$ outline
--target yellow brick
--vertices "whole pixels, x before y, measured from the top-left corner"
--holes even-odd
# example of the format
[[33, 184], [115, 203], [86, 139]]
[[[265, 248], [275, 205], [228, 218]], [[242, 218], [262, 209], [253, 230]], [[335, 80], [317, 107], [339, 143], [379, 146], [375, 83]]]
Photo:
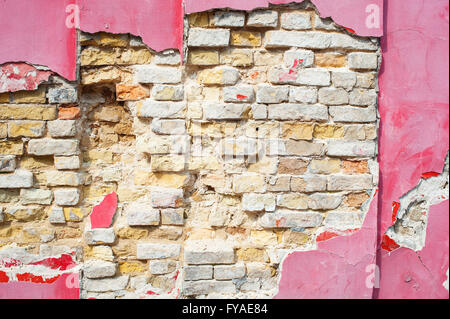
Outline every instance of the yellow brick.
[[266, 262], [268, 258], [263, 249], [249, 248], [245, 249], [238, 249], [236, 253], [238, 260], [242, 261], [255, 262]]
[[1, 112], [0, 113], [0, 120], [43, 120], [47, 121], [50, 120], [56, 120], [57, 116], [56, 106], [29, 105], [0, 105]]
[[26, 169], [34, 169], [49, 168], [54, 166], [54, 162], [53, 157], [22, 157], [20, 161], [20, 167]]
[[204, 87], [202, 92], [205, 100], [212, 101], [216, 101], [220, 99], [221, 90], [220, 88], [212, 87]]
[[[116, 232], [119, 237], [123, 239], [133, 239], [137, 240], [142, 239], [148, 237], [148, 230], [139, 228], [124, 227], [117, 230]], [[114, 252], [116, 253], [116, 252], [113, 247]]]
[[88, 186], [90, 187], [85, 187], [83, 190], [83, 196], [90, 199], [95, 198], [106, 196], [106, 195], [116, 191], [116, 187], [114, 186], [97, 186], [99, 187], [92, 186]]
[[83, 210], [80, 208], [64, 208], [63, 210], [66, 221], [77, 222], [79, 222], [83, 220], [84, 216]]
[[321, 159], [319, 160], [312, 160], [310, 166], [311, 171], [316, 174], [331, 174], [340, 172], [341, 168], [341, 161], [339, 160], [325, 159]]
[[313, 136], [314, 126], [314, 124], [300, 123], [284, 123], [286, 124], [282, 124], [282, 137], [297, 140], [312, 140]]
[[13, 99], [14, 103], [46, 103], [46, 88], [41, 86], [41, 87], [34, 91], [22, 91], [13, 93]]
[[84, 157], [85, 161], [99, 161], [102, 163], [108, 164], [112, 164], [113, 162], [113, 153], [110, 151], [99, 151], [93, 150], [87, 152]]
[[9, 103], [10, 100], [9, 93], [0, 93], [0, 103]]
[[10, 214], [6, 214], [6, 217], [7, 221], [18, 220], [16, 221], [27, 222], [42, 219], [46, 214], [46, 208], [44, 207], [26, 207], [22, 208], [19, 208], [15, 210], [13, 214], [9, 215]]
[[103, 32], [100, 32], [98, 35], [94, 36], [95, 43], [98, 45], [105, 46], [121, 47], [125, 47], [129, 44], [127, 35], [116, 34], [112, 34]]
[[235, 46], [241, 46], [256, 47], [261, 45], [261, 35], [259, 32], [239, 31], [232, 31], [231, 36], [231, 44]]
[[335, 125], [316, 125], [314, 131], [314, 137], [317, 138], [321, 139], [336, 138], [336, 139], [343, 138], [345, 134], [345, 129], [343, 126]]
[[23, 142], [15, 141], [0, 141], [0, 154], [5, 155], [22, 155], [23, 153], [23, 149], [24, 147]]
[[315, 62], [316, 66], [321, 67], [331, 67], [336, 68], [345, 67], [347, 63], [346, 60], [346, 56], [341, 54], [327, 53], [316, 53], [315, 58]]
[[146, 271], [146, 264], [145, 264], [141, 262], [124, 262], [119, 265], [119, 272], [122, 274], [138, 274], [142, 273]]
[[152, 57], [152, 53], [148, 49], [144, 48], [139, 49], [131, 48], [123, 49], [125, 48], [106, 48], [92, 47], [88, 47], [82, 51], [81, 56], [81, 66], [92, 66], [115, 65], [123, 65], [146, 64], [150, 64]]
[[301, 246], [307, 244], [309, 240], [309, 236], [307, 234], [298, 232], [290, 231], [286, 231], [284, 234], [283, 238], [285, 243], [295, 245], [299, 245]]
[[8, 129], [8, 133], [9, 137], [40, 137], [43, 135], [45, 127], [45, 122], [39, 121], [20, 121], [16, 122], [9, 122]]
[[185, 184], [189, 176], [180, 174], [160, 173], [155, 173], [147, 171], [137, 171], [135, 175], [134, 181], [135, 185], [148, 185], [161, 187], [174, 188], [182, 188]]
[[189, 23], [191, 27], [205, 27], [209, 26], [209, 17], [208, 13], [204, 12], [205, 13], [196, 13], [189, 15]]
[[129, 71], [115, 67], [110, 66], [106, 67], [92, 69], [84, 70], [81, 71], [81, 84], [86, 85], [104, 83], [116, 83], [120, 82], [124, 83], [128, 83], [132, 82], [132, 75]]
[[208, 50], [204, 50], [200, 49], [198, 50], [191, 50], [189, 53], [188, 63], [194, 65], [215, 65], [219, 64], [219, 55], [218, 51]]
[[176, 90], [174, 87], [166, 86], [161, 90], [157, 92], [157, 93], [153, 95], [153, 98], [160, 101], [170, 101], [175, 99], [176, 94]]
[[275, 245], [278, 243], [277, 235], [272, 231], [258, 231], [253, 230], [251, 233], [250, 238], [251, 240], [254, 244], [262, 246]]
[[223, 83], [223, 70], [221, 69], [213, 69], [211, 70], [207, 69], [209, 70], [204, 70], [198, 73], [198, 83], [208, 85], [219, 85]]
[[122, 201], [129, 202], [135, 201], [138, 199], [147, 195], [148, 191], [142, 190], [135, 190], [128, 188], [123, 187], [118, 189], [117, 192], [118, 197], [120, 202], [124, 202]]
[[0, 138], [6, 138], [7, 136], [7, 130], [8, 126], [7, 123], [0, 123]]
[[242, 67], [249, 66], [253, 65], [253, 53], [251, 50], [239, 49], [229, 49], [221, 54], [221, 63], [224, 64], [228, 64], [237, 67]]

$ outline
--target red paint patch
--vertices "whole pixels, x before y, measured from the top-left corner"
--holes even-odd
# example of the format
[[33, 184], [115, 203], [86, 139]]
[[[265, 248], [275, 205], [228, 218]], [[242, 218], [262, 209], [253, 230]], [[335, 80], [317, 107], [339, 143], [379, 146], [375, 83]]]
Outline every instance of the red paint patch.
[[317, 236], [316, 241], [319, 242], [325, 241], [339, 236], [338, 234], [331, 232], [325, 231]]
[[41, 261], [33, 263], [30, 263], [30, 265], [41, 265], [55, 270], [58, 269], [64, 271], [72, 268], [76, 265], [75, 264], [71, 256], [66, 254], [64, 254], [59, 258], [51, 258], [45, 259]]
[[7, 283], [9, 282], [9, 278], [4, 271], [0, 271], [0, 283]]
[[390, 252], [400, 248], [400, 245], [399, 245], [392, 239], [387, 235], [385, 234], [383, 237], [383, 239], [381, 245], [382, 248]]
[[428, 172], [423, 174], [422, 174], [421, 178], [426, 179], [430, 179], [428, 178], [439, 176], [440, 174], [436, 172]]
[[353, 29], [345, 27], [344, 27], [346, 30], [354, 34], [356, 33]]
[[50, 71], [45, 71], [39, 70], [32, 66], [25, 63], [11, 63], [0, 66], [0, 93], [7, 92], [14, 92], [24, 90], [35, 90], [38, 88], [39, 84], [49, 79], [50, 75], [55, 74]]
[[392, 222], [395, 223], [397, 219], [398, 212], [401, 206], [401, 204], [397, 202], [393, 202], [392, 206], [393, 210], [392, 218]]
[[147, 291], [146, 294], [151, 295], [160, 295], [158, 293], [151, 291]]
[[22, 264], [22, 262], [18, 260], [12, 258], [6, 257], [0, 261], [0, 265], [6, 268], [9, 268], [17, 266], [21, 266]]
[[55, 282], [59, 279], [60, 275], [58, 275], [54, 277], [45, 279], [41, 276], [37, 276], [30, 273], [25, 273], [23, 274], [17, 274], [17, 277], [18, 281], [25, 282], [39, 283], [46, 284], [51, 284]]
[[112, 225], [112, 220], [116, 211], [117, 205], [117, 201], [118, 201], [116, 193], [112, 193], [107, 195], [101, 203], [93, 208], [93, 211], [90, 217], [91, 223], [91, 229], [102, 228], [108, 228]]
[[249, 97], [242, 95], [238, 94], [237, 97], [237, 99], [242, 100], [246, 99], [247, 98]]

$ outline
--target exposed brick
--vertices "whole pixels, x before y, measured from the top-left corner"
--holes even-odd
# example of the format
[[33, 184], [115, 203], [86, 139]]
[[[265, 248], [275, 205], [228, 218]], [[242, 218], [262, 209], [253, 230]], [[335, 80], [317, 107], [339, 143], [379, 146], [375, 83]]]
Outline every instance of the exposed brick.
[[170, 118], [168, 119], [177, 118], [184, 118], [186, 110], [186, 102], [163, 102], [147, 99], [137, 103], [137, 116], [145, 118]]
[[277, 27], [278, 23], [278, 13], [277, 11], [267, 10], [256, 10], [249, 13], [249, 14], [247, 22], [247, 26], [256, 27]]
[[257, 32], [243, 31], [232, 31], [231, 34], [231, 45], [235, 46], [244, 47], [257, 47], [261, 45], [262, 37], [261, 38], [261, 33]]
[[183, 206], [183, 198], [184, 194], [182, 189], [172, 189], [168, 188], [154, 187], [151, 192], [152, 206], [156, 208], [177, 208]]
[[376, 143], [372, 141], [356, 142], [358, 141], [330, 141], [328, 145], [327, 155], [332, 156], [336, 156], [359, 157], [374, 157], [376, 154]]
[[221, 241], [212, 241], [204, 240], [202, 241], [193, 241], [187, 242], [184, 251], [184, 259], [187, 264], [192, 265], [215, 264], [233, 264], [235, 261], [235, 255], [234, 250], [232, 247]]
[[265, 84], [260, 84], [257, 88], [257, 93], [256, 98], [258, 103], [263, 103], [274, 104], [288, 101], [289, 93], [289, 87], [285, 86], [273, 86]]
[[0, 105], [2, 112], [0, 112], [0, 120], [44, 120], [42, 121], [52, 120], [56, 119], [56, 107], [52, 106], [36, 105], [24, 104], [26, 105]]
[[245, 13], [239, 12], [220, 11], [216, 11], [213, 15], [213, 17], [211, 23], [212, 25], [220, 27], [243, 27], [245, 23]]
[[284, 54], [284, 62], [285, 66], [290, 67], [290, 68], [295, 66], [293, 65], [299, 65], [305, 67], [310, 67], [312, 66], [314, 62], [315, 56], [314, 52], [309, 50], [296, 49], [292, 49], [287, 51]]
[[349, 191], [362, 190], [366, 190], [374, 188], [373, 181], [373, 177], [370, 175], [332, 175], [328, 177], [328, 184], [327, 189], [330, 191], [335, 191], [344, 190]]
[[364, 108], [348, 106], [330, 106], [329, 109], [330, 114], [333, 118], [333, 120], [337, 122], [350, 123], [350, 122], [357, 123], [362, 123], [373, 122], [377, 120], [377, 113], [375, 108], [373, 107]]
[[149, 95], [148, 90], [143, 87], [139, 85], [135, 85], [117, 84], [116, 87], [116, 92], [117, 100], [120, 101], [132, 101], [144, 99], [149, 97]]
[[214, 50], [196, 49], [192, 49], [194, 50], [189, 50], [188, 61], [189, 64], [196, 65], [203, 65], [207, 66], [214, 65], [218, 65], [219, 63], [219, 52]]
[[62, 140], [44, 138], [42, 139], [36, 139], [29, 141], [28, 146], [28, 153], [39, 156], [52, 155], [59, 155], [64, 156], [77, 155], [79, 152], [79, 140], [72, 140], [68, 139]]
[[13, 173], [9, 174], [0, 174], [0, 188], [10, 189], [13, 188], [31, 188], [33, 185], [33, 175], [31, 172], [24, 170], [17, 170]]
[[357, 53], [349, 53], [348, 57], [349, 67], [350, 69], [361, 70], [363, 69], [368, 70], [372, 70], [377, 69], [378, 65], [378, 58], [377, 54], [373, 53], [365, 53], [359, 52]]
[[182, 75], [180, 69], [172, 67], [166, 67], [146, 65], [139, 66], [134, 66], [135, 74], [136, 81], [140, 83], [146, 83], [169, 84], [176, 84], [181, 82]]
[[146, 243], [137, 243], [137, 259], [159, 259], [174, 258], [178, 258], [180, 254], [181, 250], [181, 246], [178, 244], [168, 244]]
[[315, 69], [303, 69], [298, 72], [298, 76], [296, 82], [297, 84], [317, 86], [329, 86], [331, 83], [331, 77], [329, 72], [325, 70]]
[[290, 193], [288, 194], [282, 194], [277, 196], [277, 206], [296, 210], [304, 210], [308, 209], [308, 198], [307, 196], [303, 194]]
[[188, 45], [194, 47], [225, 47], [229, 45], [230, 41], [230, 31], [225, 29], [210, 29], [194, 28], [189, 29], [188, 41]]
[[20, 193], [21, 201], [21, 203], [25, 205], [32, 204], [50, 205], [52, 203], [53, 199], [53, 194], [51, 190], [37, 189], [22, 189]]
[[337, 105], [348, 104], [349, 100], [348, 92], [343, 89], [337, 88], [321, 88], [318, 93], [319, 103], [329, 105]]
[[214, 279], [219, 280], [230, 280], [243, 278], [246, 274], [246, 269], [244, 263], [239, 263], [235, 265], [224, 265], [214, 266]]
[[253, 102], [253, 101], [255, 97], [254, 91], [252, 86], [242, 85], [241, 86], [227, 87], [225, 87], [223, 91], [224, 97], [224, 101], [227, 102], [240, 102], [244, 103]]
[[198, 81], [200, 84], [211, 85], [232, 85], [236, 84], [239, 79], [239, 71], [232, 67], [225, 66], [221, 66], [213, 69], [209, 69], [198, 72]]
[[284, 228], [307, 227], [316, 227], [320, 226], [323, 220], [323, 217], [320, 213], [314, 212], [292, 211], [288, 210], [278, 210], [272, 214], [265, 214], [260, 218], [259, 223], [262, 227], [267, 228]]
[[7, 172], [9, 173], [14, 172], [14, 171], [16, 167], [16, 160], [15, 156], [9, 155], [6, 156], [0, 155], [0, 173], [4, 173]]
[[340, 195], [324, 194], [313, 194], [309, 196], [308, 201], [308, 206], [310, 209], [317, 210], [332, 210], [338, 208], [341, 203], [342, 203], [343, 199], [344, 198]]
[[226, 103], [227, 104], [213, 103], [206, 103], [204, 106], [204, 114], [205, 118], [210, 120], [214, 119], [221, 120], [236, 120], [243, 119], [248, 111], [250, 110], [250, 105], [246, 104]]
[[184, 280], [191, 281], [206, 280], [213, 279], [213, 266], [207, 265], [203, 266], [185, 266], [184, 269]]
[[281, 16], [281, 27], [288, 30], [307, 30], [312, 28], [311, 19], [311, 15], [308, 13], [294, 12], [290, 12], [292, 13], [283, 13]]
[[316, 53], [315, 58], [315, 64], [317, 67], [332, 68], [341, 68], [346, 66], [347, 62], [346, 56], [342, 54], [336, 53]]
[[57, 120], [53, 121], [49, 121], [48, 124], [48, 130], [51, 136], [54, 137], [71, 137], [75, 136], [77, 132], [76, 127], [76, 121], [72, 120]]
[[220, 63], [225, 64], [227, 64], [236, 67], [247, 67], [253, 65], [254, 61], [253, 54], [252, 50], [246, 49], [241, 49], [231, 48], [222, 52], [220, 56]]
[[160, 211], [155, 209], [150, 205], [143, 203], [131, 203], [126, 209], [127, 223], [131, 226], [152, 226], [160, 224]]
[[291, 191], [296, 192], [318, 192], [327, 190], [327, 178], [323, 176], [317, 175], [309, 175], [311, 176], [293, 177], [291, 179]]
[[265, 211], [270, 212], [275, 210], [275, 196], [272, 194], [244, 194], [242, 200], [242, 208], [247, 211]]

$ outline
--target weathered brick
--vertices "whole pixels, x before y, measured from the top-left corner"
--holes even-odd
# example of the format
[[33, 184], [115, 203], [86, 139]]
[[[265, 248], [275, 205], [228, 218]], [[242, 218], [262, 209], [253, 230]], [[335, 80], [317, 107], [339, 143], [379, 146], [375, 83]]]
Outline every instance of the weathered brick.
[[348, 161], [346, 160], [342, 162], [342, 167], [343, 171], [347, 174], [364, 174], [369, 173], [369, 168], [368, 161]]
[[174, 209], [168, 208], [166, 209], [162, 209], [161, 212], [161, 223], [164, 225], [174, 225], [179, 226], [184, 225], [184, 210], [182, 209]]
[[354, 90], [350, 92], [349, 98], [350, 102], [351, 105], [364, 106], [372, 106], [376, 104], [378, 96], [375, 90], [354, 89]]
[[224, 281], [206, 280], [204, 281], [184, 281], [182, 289], [184, 296], [189, 296], [204, 295], [213, 293], [224, 294], [236, 294], [236, 287], [234, 283], [230, 281]]
[[56, 119], [57, 114], [56, 111], [56, 107], [52, 106], [34, 105], [29, 105], [0, 105], [1, 110], [0, 115], [0, 120], [44, 120], [44, 121]]
[[254, 55], [255, 65], [258, 66], [269, 66], [281, 64], [283, 60], [283, 56], [281, 53], [277, 52], [270, 51], [264, 50], [257, 50]]
[[149, 118], [170, 118], [168, 119], [177, 118], [183, 119], [186, 111], [186, 102], [163, 102], [147, 99], [143, 101], [137, 102], [137, 113], [138, 117]]
[[333, 118], [333, 120], [337, 122], [350, 123], [348, 122], [360, 123], [373, 122], [377, 120], [377, 113], [375, 108], [373, 107], [364, 108], [348, 106], [330, 106], [329, 110], [330, 114]]
[[330, 141], [328, 145], [327, 155], [332, 156], [336, 156], [359, 157], [374, 157], [376, 154], [376, 143], [372, 141], [366, 141], [362, 142], [354, 141]]
[[4, 173], [7, 172], [9, 173], [14, 172], [14, 171], [16, 167], [16, 160], [15, 156], [9, 155], [6, 156], [0, 155], [0, 173]]
[[305, 161], [301, 159], [293, 158], [281, 158], [279, 162], [278, 171], [279, 174], [301, 175], [307, 172], [308, 162]]
[[370, 199], [370, 196], [366, 193], [368, 192], [360, 192], [358, 193], [352, 193], [347, 195], [345, 199], [345, 203], [346, 205], [351, 207], [360, 208], [364, 203]]
[[360, 228], [362, 223], [358, 213], [354, 212], [329, 212], [324, 222], [325, 225], [330, 228], [337, 229], [345, 230], [350, 229]]
[[70, 188], [72, 189], [55, 189], [54, 192], [55, 203], [58, 205], [63, 206], [73, 206], [78, 204], [80, 199], [80, 193], [79, 189], [75, 188]]
[[100, 292], [117, 291], [125, 289], [128, 285], [130, 276], [126, 275], [121, 276], [113, 278], [97, 279], [87, 279], [83, 281], [83, 289], [87, 291], [94, 292]]
[[197, 79], [200, 84], [209, 85], [232, 85], [236, 84], [239, 79], [239, 71], [233, 67], [225, 66], [222, 66], [211, 69], [204, 70], [199, 72]]
[[25, 205], [32, 204], [50, 205], [52, 203], [53, 199], [53, 194], [51, 190], [37, 189], [22, 189], [20, 193], [21, 203]]
[[177, 244], [168, 244], [146, 243], [137, 243], [137, 259], [144, 259], [142, 260], [151, 259], [161, 259], [174, 258], [178, 258], [181, 252], [181, 245]]
[[275, 196], [272, 194], [244, 194], [242, 200], [242, 208], [247, 211], [265, 211], [270, 212], [275, 210]]
[[4, 174], [0, 174], [0, 188], [8, 189], [19, 188], [31, 188], [33, 185], [33, 175], [31, 172], [24, 170], [17, 170], [13, 173]]
[[290, 68], [294, 67], [295, 65], [299, 65], [305, 67], [310, 67], [314, 64], [314, 60], [315, 56], [314, 52], [309, 50], [296, 49], [292, 49], [287, 51], [284, 53], [284, 65]]
[[231, 45], [235, 46], [244, 47], [257, 47], [261, 45], [262, 40], [261, 33], [257, 32], [243, 31], [232, 31], [231, 34]]
[[181, 64], [181, 56], [178, 50], [167, 50], [157, 54], [155, 57], [155, 64], [160, 65], [168, 65], [175, 66]]
[[341, 161], [339, 160], [327, 159], [315, 159], [313, 160], [312, 160], [309, 167], [311, 172], [315, 174], [331, 174], [340, 172], [341, 168]]
[[101, 260], [89, 260], [84, 263], [83, 268], [83, 273], [87, 278], [94, 279], [112, 277], [114, 277], [117, 271], [117, 264], [115, 263], [110, 262]]
[[88, 47], [82, 50], [80, 59], [82, 66], [94, 66], [117, 65], [126, 65], [149, 64], [152, 59], [152, 54], [146, 47], [140, 48], [121, 48], [119, 47], [113, 48]]
[[292, 103], [298, 102], [303, 103], [313, 104], [317, 103], [318, 99], [318, 92], [317, 88], [309, 87], [291, 87], [290, 90], [290, 100], [288, 100]]
[[117, 100], [120, 101], [132, 101], [144, 99], [149, 97], [149, 95], [148, 90], [143, 87], [139, 85], [135, 85], [117, 84], [116, 87], [116, 92]]
[[345, 90], [341, 88], [321, 88], [318, 93], [319, 103], [329, 105], [337, 105], [348, 104], [349, 100], [349, 96], [346, 90]]
[[10, 101], [10, 93], [8, 92], [4, 93], [0, 93], [0, 103], [9, 103]]
[[60, 104], [65, 104], [76, 103], [78, 99], [78, 93], [75, 87], [50, 87], [47, 94], [48, 99], [51, 104], [59, 103]]
[[229, 87], [225, 87], [223, 91], [224, 97], [224, 101], [227, 102], [244, 102], [242, 103], [249, 102], [253, 102], [255, 96], [254, 91], [252, 86], [245, 85], [241, 85], [239, 86]]
[[7, 122], [3, 123], [0, 122], [0, 139], [2, 139], [7, 138], [8, 132], [8, 124]]
[[114, 229], [110, 228], [95, 228], [97, 229], [93, 229], [85, 231], [84, 236], [85, 240], [88, 245], [93, 245], [112, 244], [116, 241], [116, 236], [114, 232]]
[[55, 167], [59, 170], [72, 170], [79, 169], [80, 167], [80, 160], [79, 156], [71, 156], [67, 157], [63, 156], [64, 157], [59, 156], [55, 156], [54, 161]]
[[288, 140], [285, 142], [286, 150], [286, 154], [288, 155], [305, 156], [318, 156], [323, 154], [325, 147], [325, 145], [321, 143], [302, 141]]
[[341, 203], [342, 203], [343, 199], [344, 198], [340, 195], [326, 194], [313, 194], [309, 196], [308, 201], [308, 206], [310, 209], [317, 210], [332, 210], [338, 208]]
[[186, 133], [186, 124], [184, 120], [163, 120], [155, 119], [152, 121], [151, 128], [152, 126], [152, 131], [158, 134], [159, 134], [181, 135]]
[[58, 119], [61, 120], [71, 120], [76, 119], [81, 117], [81, 109], [77, 107], [59, 107], [58, 112]]
[[184, 251], [184, 260], [187, 264], [192, 265], [215, 264], [233, 264], [235, 261], [235, 256], [234, 249], [229, 245], [225, 242], [220, 241], [216, 240], [204, 240], [200, 241], [191, 241], [187, 242]]
[[247, 22], [247, 26], [256, 27], [277, 27], [278, 23], [278, 13], [277, 11], [267, 10], [256, 10], [249, 13], [249, 14]]
[[[13, 95], [13, 102], [16, 103], [46, 103], [46, 89], [43, 85], [36, 90], [32, 91], [22, 91], [14, 92]], [[9, 96], [7, 101], [2, 101], [8, 103], [9, 101]]]
[[203, 108], [205, 118], [209, 120], [217, 119], [218, 120], [236, 120], [243, 119], [247, 113], [250, 109], [250, 105], [246, 104], [241, 104], [231, 103], [221, 104], [217, 103], [206, 103]]
[[349, 53], [348, 58], [349, 67], [350, 69], [361, 70], [372, 70], [377, 69], [378, 65], [378, 55], [374, 53], [369, 53], [356, 52], [352, 53]]
[[327, 190], [327, 178], [323, 176], [318, 175], [314, 175], [306, 176], [299, 177], [291, 177], [291, 191], [296, 192], [318, 192]]
[[155, 172], [180, 172], [184, 170], [185, 168], [185, 161], [186, 161], [184, 156], [179, 156], [174, 155], [170, 156], [152, 156], [151, 165], [152, 171]]
[[338, 30], [337, 26], [336, 26], [331, 18], [327, 18], [321, 19], [319, 15], [315, 14], [314, 13], [315, 29], [322, 30], [334, 31]]
[[28, 153], [34, 155], [40, 156], [51, 155], [59, 155], [64, 156], [77, 155], [79, 152], [79, 141], [69, 139], [61, 140], [46, 138], [41, 139], [34, 139], [29, 141], [28, 146]]
[[292, 12], [288, 13], [283, 13], [281, 16], [281, 27], [288, 30], [307, 30], [312, 28], [311, 17], [312, 16], [308, 13], [295, 12]]
[[143, 203], [131, 203], [126, 209], [127, 223], [131, 226], [152, 226], [160, 224], [160, 214], [159, 210], [153, 209], [153, 206]]
[[209, 16], [208, 12], [198, 12], [200, 13], [195, 13], [191, 14], [188, 16], [189, 24], [192, 27], [208, 27], [209, 25]]
[[45, 213], [45, 208], [43, 207], [35, 207], [29, 206], [25, 207], [17, 206], [12, 206], [14, 207], [10, 207], [6, 208], [5, 212], [7, 216], [7, 220], [14, 220], [22, 222], [28, 222], [36, 220], [42, 219]]
[[377, 73], [373, 72], [369, 72], [371, 73], [357, 73], [356, 76], [357, 76], [356, 87], [365, 88], [367, 89], [372, 88], [372, 89], [375, 88], [376, 84]]
[[331, 78], [330, 74], [327, 70], [315, 69], [303, 69], [298, 72], [298, 75], [296, 81], [297, 84], [317, 86], [329, 86], [331, 83]]
[[207, 265], [203, 266], [185, 266], [184, 269], [184, 280], [191, 281], [206, 280], [213, 279], [213, 266]]
[[344, 137], [345, 132], [345, 128], [341, 125], [324, 124], [322, 125], [316, 125], [314, 129], [314, 137], [320, 139], [339, 139]]
[[332, 68], [341, 68], [346, 66], [347, 62], [346, 56], [342, 54], [336, 53], [316, 53], [315, 58], [315, 64], [317, 67]]
[[48, 124], [48, 130], [51, 136], [55, 138], [56, 137], [71, 137], [75, 136], [77, 132], [76, 127], [76, 121], [72, 120], [56, 120], [54, 121], [49, 121]]
[[152, 206], [156, 208], [177, 208], [183, 206], [183, 198], [184, 194], [182, 189], [172, 189], [168, 188], [154, 187], [151, 192]]
[[289, 93], [289, 87], [285, 86], [273, 86], [265, 84], [260, 84], [257, 88], [257, 93], [256, 97], [258, 103], [263, 103], [274, 104], [288, 101]]
[[278, 176], [276, 177], [271, 177], [268, 182], [268, 188], [267, 190], [271, 192], [285, 192], [290, 191], [291, 176]]
[[323, 216], [319, 213], [315, 212], [293, 211], [279, 209], [275, 213], [269, 214], [265, 214], [260, 218], [259, 223], [261, 227], [266, 228], [285, 228], [308, 227], [317, 227], [321, 225], [323, 220]]
[[141, 65], [139, 66], [134, 66], [135, 74], [136, 81], [140, 83], [146, 83], [169, 84], [176, 84], [181, 82], [182, 76], [181, 70], [178, 68], [170, 67], [166, 67], [146, 65]]
[[64, 224], [66, 223], [66, 219], [64, 213], [63, 208], [57, 207], [53, 207], [49, 215], [49, 222], [52, 224]]
[[82, 34], [80, 41], [82, 46], [87, 46], [92, 45], [97, 46], [120, 47], [127, 47], [129, 43], [128, 34], [112, 34], [104, 32], [100, 32], [95, 34]]
[[152, 96], [155, 100], [162, 101], [182, 101], [184, 98], [184, 90], [183, 86], [155, 85], [154, 86], [152, 90]]
[[342, 190], [349, 191], [362, 190], [366, 190], [374, 188], [373, 181], [373, 177], [370, 175], [332, 175], [328, 177], [327, 189], [330, 191], [338, 191]]
[[337, 88], [343, 88], [347, 90], [349, 90], [353, 88], [356, 84], [357, 78], [356, 73], [352, 72], [332, 72], [332, 79], [333, 85]]
[[265, 105], [259, 104], [255, 104], [251, 106], [252, 110], [252, 113], [254, 121], [255, 120], [263, 119], [267, 119], [267, 106]]
[[205, 65], [203, 66], [217, 65], [220, 63], [219, 60], [219, 52], [214, 50], [196, 49], [192, 49], [194, 50], [189, 50], [188, 60], [188, 64], [197, 65]]
[[243, 278], [246, 274], [246, 268], [244, 263], [239, 263], [235, 265], [224, 265], [214, 266], [214, 278], [217, 280], [230, 280]]
[[78, 186], [82, 184], [84, 179], [82, 175], [79, 173], [67, 171], [46, 171], [45, 174], [46, 182], [48, 186]]
[[170, 273], [176, 270], [177, 264], [175, 261], [169, 260], [151, 260], [149, 263], [149, 269], [151, 274], [156, 275], [161, 275]]
[[243, 27], [245, 23], [245, 13], [239, 12], [220, 11], [216, 11], [213, 16], [211, 22], [212, 25], [220, 27]]
[[225, 47], [229, 45], [230, 41], [230, 31], [226, 29], [210, 29], [194, 28], [189, 29], [188, 42], [188, 46], [197, 47]]
[[277, 206], [296, 210], [304, 210], [308, 209], [308, 197], [304, 194], [290, 193], [288, 194], [282, 194], [277, 196]]
[[236, 193], [249, 193], [253, 192], [258, 193], [263, 193], [266, 191], [267, 187], [264, 175], [250, 174], [244, 174], [240, 175], [233, 175], [233, 191]]
[[[83, 221], [84, 216], [85, 218], [84, 210], [80, 208], [66, 207], [63, 210], [65, 220], [69, 222], [79, 222]], [[104, 236], [108, 236], [108, 232], [106, 230], [103, 234], [99, 231], [98, 233], [97, 231], [97, 235]]]
[[282, 123], [281, 126], [281, 137], [284, 138], [292, 139], [297, 140], [312, 140], [313, 136], [314, 126], [314, 124], [308, 123]]

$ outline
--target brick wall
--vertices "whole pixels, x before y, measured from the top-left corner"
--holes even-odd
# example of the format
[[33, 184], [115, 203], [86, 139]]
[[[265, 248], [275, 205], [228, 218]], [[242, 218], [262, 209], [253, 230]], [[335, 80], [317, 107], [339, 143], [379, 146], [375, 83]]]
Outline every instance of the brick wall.
[[[219, 10], [187, 16], [185, 64], [177, 51], [157, 53], [147, 48], [138, 38], [128, 35], [80, 34], [80, 83], [67, 83], [55, 77], [36, 91], [0, 95], [0, 203], [0, 247], [7, 249], [14, 243], [38, 255], [44, 245], [70, 250], [76, 248], [83, 275], [81, 298], [191, 297], [270, 297], [276, 294], [282, 260], [290, 251], [314, 249], [317, 239], [326, 231], [343, 232], [360, 228], [378, 180], [377, 149], [377, 75], [380, 57], [378, 41], [357, 36], [327, 20], [320, 19], [310, 4], [245, 12]], [[92, 209], [109, 193], [117, 193], [119, 203], [111, 228], [91, 229], [89, 218]]]

